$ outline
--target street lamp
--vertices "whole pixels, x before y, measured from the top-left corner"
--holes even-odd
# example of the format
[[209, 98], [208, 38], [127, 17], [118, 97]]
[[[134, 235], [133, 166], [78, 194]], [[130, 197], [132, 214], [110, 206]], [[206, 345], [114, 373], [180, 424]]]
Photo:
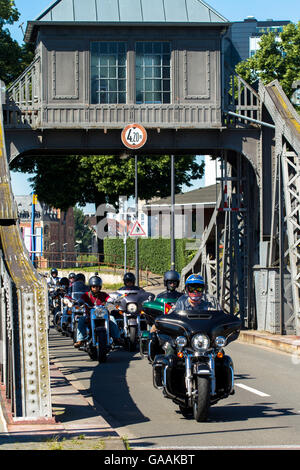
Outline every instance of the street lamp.
[[175, 178], [174, 159], [174, 155], [171, 155], [171, 232], [170, 236], [171, 240], [171, 270], [175, 270]]
[[66, 245], [67, 247], [68, 243], [63, 243], [63, 256], [64, 254], [63, 259], [63, 266], [65, 269], [66, 265], [65, 267], [66, 261]]
[[[137, 222], [138, 220], [138, 156], [134, 154], [135, 160], [135, 216]], [[135, 269], [136, 285], [139, 286], [139, 237], [136, 237], [135, 242]], [[120, 157], [122, 159], [126, 159], [130, 157], [127, 153], [123, 153]]]
[[54, 256], [53, 256], [54, 254], [52, 248], [56, 243], [57, 242], [53, 242], [51, 243], [50, 243], [49, 247], [51, 248], [50, 251], [50, 260], [51, 264], [52, 264], [54, 260]]

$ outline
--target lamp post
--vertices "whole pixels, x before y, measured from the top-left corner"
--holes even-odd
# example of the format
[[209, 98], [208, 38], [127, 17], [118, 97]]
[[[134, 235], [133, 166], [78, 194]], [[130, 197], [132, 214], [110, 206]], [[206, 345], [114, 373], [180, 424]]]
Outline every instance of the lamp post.
[[171, 231], [170, 235], [171, 241], [171, 270], [175, 270], [175, 178], [174, 159], [174, 155], [171, 155]]
[[66, 262], [66, 246], [68, 245], [67, 241], [66, 243], [63, 243], [63, 268], [67, 267], [65, 266]]
[[[136, 221], [138, 221], [138, 158], [136, 154], [135, 156], [135, 213]], [[139, 286], [139, 237], [136, 237], [135, 242], [135, 267], [136, 285]]]
[[53, 246], [57, 243], [55, 242], [51, 242], [53, 243], [50, 243], [49, 247], [51, 247], [50, 256], [50, 262], [53, 263], [54, 259], [53, 253], [54, 255], [52, 247], [55, 247]]

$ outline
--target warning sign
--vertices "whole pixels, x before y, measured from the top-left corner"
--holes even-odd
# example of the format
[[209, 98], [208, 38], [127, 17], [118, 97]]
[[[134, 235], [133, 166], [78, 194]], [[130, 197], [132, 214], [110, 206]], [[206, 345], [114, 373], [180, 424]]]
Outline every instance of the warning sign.
[[127, 148], [134, 149], [138, 149], [142, 147], [143, 147], [147, 140], [147, 132], [145, 128], [141, 125], [137, 124], [130, 124], [124, 128], [121, 135], [121, 139], [123, 143]]
[[142, 227], [138, 221], [136, 221], [133, 226], [132, 230], [130, 231], [129, 236], [146, 236], [146, 234]]

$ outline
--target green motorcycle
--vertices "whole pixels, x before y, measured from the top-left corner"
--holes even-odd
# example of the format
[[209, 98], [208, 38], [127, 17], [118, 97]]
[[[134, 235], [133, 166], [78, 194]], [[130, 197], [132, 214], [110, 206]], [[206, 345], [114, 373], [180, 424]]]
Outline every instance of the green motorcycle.
[[142, 332], [140, 339], [140, 354], [142, 358], [148, 357], [149, 362], [151, 362], [149, 354], [149, 345], [151, 337], [150, 329], [154, 323], [156, 318], [163, 315], [167, 315], [175, 303], [176, 303], [177, 299], [163, 298], [158, 298], [151, 301], [145, 301], [143, 304], [143, 309], [142, 313], [146, 320], [148, 326], [149, 326], [147, 330]]

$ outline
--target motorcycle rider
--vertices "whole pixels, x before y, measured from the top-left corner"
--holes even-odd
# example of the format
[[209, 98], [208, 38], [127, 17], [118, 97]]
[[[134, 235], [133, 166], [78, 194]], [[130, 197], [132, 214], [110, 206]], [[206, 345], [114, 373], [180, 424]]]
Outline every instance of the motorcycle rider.
[[71, 288], [73, 283], [75, 282], [76, 274], [74, 272], [70, 272], [72, 273], [69, 273], [68, 277], [69, 281], [69, 288]]
[[205, 292], [205, 284], [204, 280], [202, 276], [198, 274], [191, 274], [186, 280], [185, 285], [185, 289], [186, 293], [180, 297], [169, 313], [173, 312], [175, 310], [191, 310], [196, 308], [199, 310], [220, 310], [221, 308], [218, 303], [217, 299], [208, 296]]
[[75, 277], [75, 279], [71, 286], [71, 296], [74, 300], [78, 301], [81, 300], [82, 295], [88, 291], [90, 289], [85, 285], [86, 280], [85, 275], [82, 273], [78, 273]]
[[[81, 302], [86, 304], [92, 308], [96, 305], [104, 305], [109, 297], [109, 295], [105, 292], [101, 291], [102, 285], [102, 279], [98, 276], [92, 276], [89, 281], [89, 291], [84, 293], [81, 297]], [[87, 315], [80, 317], [78, 322], [77, 329], [77, 341], [74, 345], [77, 349], [82, 345], [84, 341], [88, 339], [86, 330], [87, 324], [89, 321], [89, 312], [87, 308]], [[120, 336], [120, 332], [114, 317], [111, 314], [110, 317], [109, 326], [111, 335], [115, 343], [118, 343]]]
[[56, 268], [52, 268], [50, 272], [50, 276], [47, 279], [47, 281], [48, 289], [52, 289], [52, 290], [58, 286], [59, 279], [58, 274], [58, 272]]
[[173, 270], [171, 270], [164, 273], [164, 285], [166, 286], [166, 290], [157, 295], [156, 299], [160, 298], [173, 299], [176, 301], [180, 296], [181, 298], [182, 294], [176, 290], [178, 288], [180, 280], [180, 275], [177, 271]]
[[135, 285], [136, 279], [135, 275], [134, 274], [130, 272], [126, 272], [124, 275], [123, 280], [124, 286], [123, 286], [117, 291], [130, 290], [144, 290], [138, 286]]
[[[191, 274], [186, 280], [185, 285], [185, 289], [186, 293], [180, 296], [177, 301], [169, 311], [168, 314], [169, 314], [176, 310], [182, 310], [187, 311], [196, 309], [199, 310], [222, 310], [215, 298], [209, 298], [205, 293], [205, 282], [202, 276], [198, 274]], [[158, 352], [158, 342], [156, 336], [157, 329], [155, 325], [153, 325], [150, 331], [153, 335], [151, 336], [153, 347], [152, 351], [153, 356], [157, 350]], [[174, 352], [172, 346], [167, 342], [165, 350], [165, 354], [173, 354]]]

